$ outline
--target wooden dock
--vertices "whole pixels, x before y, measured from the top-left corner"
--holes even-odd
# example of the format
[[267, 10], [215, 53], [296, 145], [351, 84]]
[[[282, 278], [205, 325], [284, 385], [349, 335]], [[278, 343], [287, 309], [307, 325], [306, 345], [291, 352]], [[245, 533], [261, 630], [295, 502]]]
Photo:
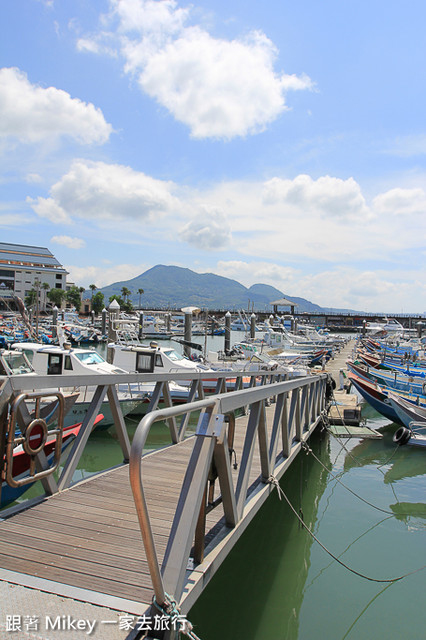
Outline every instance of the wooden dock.
[[[259, 509], [312, 432], [320, 422], [324, 406], [325, 376], [320, 375], [276, 383], [217, 395], [204, 401], [210, 406], [200, 421], [196, 435], [137, 459], [142, 468], [143, 492], [149, 514], [149, 525], [167, 592], [175, 596], [183, 616], [188, 611]], [[140, 520], [129, 480], [129, 465], [123, 465], [51, 495], [24, 511], [13, 513], [0, 522], [0, 597], [6, 604], [6, 616], [33, 615], [48, 611], [53, 620], [82, 608], [91, 612], [82, 614], [98, 621], [90, 637], [106, 640], [114, 628], [114, 638], [127, 638], [130, 629], [120, 628], [124, 616], [139, 616], [150, 612], [153, 596], [152, 559], [142, 541]], [[196, 403], [184, 408], [171, 408], [149, 414], [142, 422], [155, 419], [155, 414], [185, 414]], [[37, 638], [70, 638], [66, 630], [56, 629], [54, 635], [41, 627]], [[37, 602], [36, 611], [21, 608], [32, 599]], [[199, 484], [206, 488], [213, 486], [207, 503]], [[236, 409], [252, 408], [234, 421]], [[211, 425], [212, 416], [220, 426]], [[17, 599], [20, 609], [13, 609]], [[83, 633], [72, 638], [88, 637]], [[192, 507], [192, 517], [186, 517]]]

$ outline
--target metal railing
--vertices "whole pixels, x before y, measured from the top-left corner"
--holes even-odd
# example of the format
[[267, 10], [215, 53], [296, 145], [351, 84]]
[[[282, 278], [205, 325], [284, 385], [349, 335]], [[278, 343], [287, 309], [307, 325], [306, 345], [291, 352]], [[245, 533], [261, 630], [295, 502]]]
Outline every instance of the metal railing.
[[[230, 532], [243, 519], [254, 490], [249, 484], [256, 441], [258, 440], [261, 472], [258, 485], [266, 498], [271, 490], [271, 481], [276, 482], [320, 420], [325, 407], [326, 374], [273, 383], [205, 398], [182, 406], [153, 411], [142, 419], [133, 438], [129, 467], [130, 479], [156, 601], [160, 605], [167, 604], [168, 593], [179, 603], [184, 591], [188, 561], [195, 536], [200, 534], [200, 514], [204, 510], [207, 483], [210, 469], [214, 466], [220, 486], [220, 499], [214, 502], [223, 506], [224, 521]], [[142, 479], [144, 463], [143, 451], [150, 430], [155, 421], [172, 419], [196, 411], [201, 411], [193, 445], [177, 505], [165, 554], [160, 568], [147, 506]], [[240, 463], [235, 483], [232, 476], [230, 430], [234, 425], [235, 411], [250, 406]], [[268, 429], [266, 404], [274, 401], [272, 421]], [[205, 532], [202, 528], [201, 534], [203, 544]]]
[[[74, 441], [57, 480], [52, 476], [54, 469], [50, 468], [42, 450], [34, 454], [31, 464], [36, 465], [40, 473], [46, 471], [40, 479], [46, 495], [51, 495], [69, 487], [95, 422], [97, 416], [101, 411], [102, 403], [108, 401], [125, 464], [130, 459], [130, 443], [118, 396], [118, 389], [121, 385], [143, 389], [145, 384], [154, 384], [154, 389], [150, 395], [146, 412], [156, 411], [160, 402], [167, 407], [172, 407], [174, 401], [170, 387], [171, 383], [181, 380], [191, 380], [186, 401], [190, 403], [197, 399], [204, 399], [205, 395], [203, 380], [211, 380], [216, 393], [243, 388], [243, 378], [249, 378], [249, 386], [280, 381], [286, 373], [278, 371], [274, 372], [260, 371], [240, 372], [233, 371], [190, 374], [130, 374], [60, 375], [30, 376], [18, 375], [5, 379], [0, 389], [0, 475], [2, 479], [10, 478], [10, 470], [5, 469], [6, 437], [10, 429], [10, 412], [15, 398], [23, 395], [23, 401], [30, 400], [33, 393], [39, 392], [41, 402], [45, 393], [46, 398], [62, 389], [79, 389], [92, 388], [91, 399], [77, 436]], [[176, 443], [185, 438], [189, 420], [190, 412], [186, 412], [178, 426], [174, 414], [166, 418], [172, 443]], [[24, 433], [33, 418], [29, 409], [25, 410], [25, 402], [22, 402], [20, 411], [16, 418], [17, 427]], [[34, 503], [41, 500], [46, 496], [41, 496], [31, 501]], [[229, 380], [233, 381], [230, 388]]]

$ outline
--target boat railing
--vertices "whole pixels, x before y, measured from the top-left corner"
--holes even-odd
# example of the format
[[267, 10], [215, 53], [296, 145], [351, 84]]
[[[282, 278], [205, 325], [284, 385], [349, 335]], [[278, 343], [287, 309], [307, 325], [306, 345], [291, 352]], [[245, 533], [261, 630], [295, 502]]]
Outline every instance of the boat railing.
[[[207, 508], [223, 507], [223, 539], [242, 522], [247, 509], [252, 509], [253, 501], [264, 501], [319, 421], [325, 408], [325, 391], [327, 375], [323, 374], [258, 386], [229, 393], [222, 393], [180, 406], [156, 410], [146, 415], [139, 424], [133, 439], [129, 466], [130, 480], [157, 605], [164, 605], [169, 594], [179, 604], [185, 589], [185, 609], [191, 606], [191, 583], [185, 584], [188, 565], [215, 562], [221, 552], [214, 542], [208, 543], [205, 530]], [[200, 412], [192, 448], [188, 448], [189, 458], [161, 567], [158, 558], [143, 483], [145, 460], [143, 453], [148, 435], [155, 422], [177, 418], [196, 411]], [[234, 415], [248, 405], [250, 409], [244, 428], [242, 452], [234, 485], [232, 458], [234, 434], [237, 427]], [[255, 482], [250, 475], [257, 441], [261, 473]], [[212, 472], [219, 483], [220, 492], [214, 500], [205, 499], [218, 493], [210, 493]], [[273, 399], [272, 412], [267, 413], [266, 407]]]

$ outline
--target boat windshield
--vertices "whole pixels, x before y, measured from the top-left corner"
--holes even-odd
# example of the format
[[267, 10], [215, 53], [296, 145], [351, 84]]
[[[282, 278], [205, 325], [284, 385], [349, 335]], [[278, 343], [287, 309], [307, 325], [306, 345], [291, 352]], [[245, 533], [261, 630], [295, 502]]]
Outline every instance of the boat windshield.
[[25, 374], [32, 373], [34, 371], [28, 361], [22, 353], [16, 353], [10, 352], [8, 353], [4, 353], [3, 356], [4, 361], [11, 374], [15, 375], [20, 374]]
[[179, 361], [184, 359], [184, 357], [176, 352], [175, 350], [171, 349], [169, 350], [165, 350], [164, 353], [170, 360], [175, 361]]
[[105, 362], [104, 360], [98, 353], [94, 352], [82, 352], [80, 353], [75, 353], [75, 355], [79, 361], [80, 361], [84, 364], [88, 365], [95, 364], [101, 364]]

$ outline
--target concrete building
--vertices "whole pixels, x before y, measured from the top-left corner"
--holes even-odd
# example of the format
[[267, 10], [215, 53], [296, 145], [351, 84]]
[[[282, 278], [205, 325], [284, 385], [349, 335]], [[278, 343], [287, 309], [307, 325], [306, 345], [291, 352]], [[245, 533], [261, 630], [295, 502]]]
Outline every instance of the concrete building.
[[37, 279], [41, 286], [39, 294], [40, 298], [46, 295], [46, 290], [41, 287], [46, 282], [50, 289], [67, 289], [66, 277], [68, 273], [64, 268], [47, 248], [33, 246], [13, 244], [0, 242], [0, 308], [4, 309], [8, 306], [14, 307], [13, 300], [15, 295], [23, 300], [35, 286]]

